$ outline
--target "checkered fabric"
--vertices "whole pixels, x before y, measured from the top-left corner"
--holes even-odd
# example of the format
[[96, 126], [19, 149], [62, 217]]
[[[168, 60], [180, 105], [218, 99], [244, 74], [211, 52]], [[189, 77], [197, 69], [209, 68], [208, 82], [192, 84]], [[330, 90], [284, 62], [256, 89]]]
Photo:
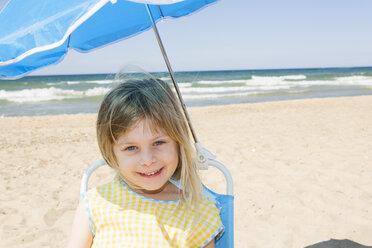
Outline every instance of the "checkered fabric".
[[121, 179], [117, 178], [111, 182], [93, 189], [84, 195], [91, 224], [91, 228], [94, 236], [92, 247], [129, 247], [137, 248], [164, 247], [202, 247], [209, 243], [213, 238], [218, 238], [224, 229], [219, 216], [219, 211], [214, 203], [207, 198], [203, 198], [200, 205], [200, 214], [196, 218], [193, 210], [186, 206], [185, 201], [161, 201], [148, 198], [142, 196], [129, 189]]

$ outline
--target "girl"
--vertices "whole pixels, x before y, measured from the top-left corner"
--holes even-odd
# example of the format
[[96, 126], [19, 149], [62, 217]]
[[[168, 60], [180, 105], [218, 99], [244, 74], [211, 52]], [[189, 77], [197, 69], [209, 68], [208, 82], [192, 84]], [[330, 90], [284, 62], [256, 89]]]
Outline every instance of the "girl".
[[119, 85], [106, 95], [99, 110], [97, 122], [97, 137], [100, 150], [104, 159], [109, 166], [116, 170], [118, 175], [113, 181], [88, 191], [86, 195], [82, 196], [76, 212], [69, 247], [205, 247], [214, 247], [215, 240], [220, 236], [224, 229], [219, 216], [219, 212], [214, 203], [202, 196], [202, 188], [197, 172], [194, 152], [190, 138], [187, 124], [176, 98], [168, 84], [158, 79], [130, 80]]

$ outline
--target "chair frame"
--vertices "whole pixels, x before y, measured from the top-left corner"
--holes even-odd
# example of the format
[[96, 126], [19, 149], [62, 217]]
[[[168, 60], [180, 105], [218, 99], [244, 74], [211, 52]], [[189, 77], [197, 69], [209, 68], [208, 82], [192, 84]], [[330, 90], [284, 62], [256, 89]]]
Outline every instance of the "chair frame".
[[[230, 173], [226, 167], [221, 163], [213, 159], [208, 159], [208, 165], [216, 168], [220, 170], [223, 174], [225, 178], [226, 182], [226, 194], [229, 195], [233, 196], [233, 181]], [[84, 173], [82, 178], [80, 190], [80, 194], [88, 191], [88, 182], [91, 175], [95, 170], [104, 165], [106, 165], [105, 161], [102, 159], [99, 160], [91, 164], [88, 168]]]

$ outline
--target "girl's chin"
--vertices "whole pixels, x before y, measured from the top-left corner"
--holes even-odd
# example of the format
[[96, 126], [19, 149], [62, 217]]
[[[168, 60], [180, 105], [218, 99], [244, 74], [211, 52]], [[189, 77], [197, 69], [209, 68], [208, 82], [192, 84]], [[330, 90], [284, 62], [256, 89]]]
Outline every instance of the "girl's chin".
[[139, 193], [150, 194], [156, 194], [161, 193], [168, 184], [169, 183], [168, 181], [163, 185], [159, 187], [144, 187], [140, 189], [139, 188]]

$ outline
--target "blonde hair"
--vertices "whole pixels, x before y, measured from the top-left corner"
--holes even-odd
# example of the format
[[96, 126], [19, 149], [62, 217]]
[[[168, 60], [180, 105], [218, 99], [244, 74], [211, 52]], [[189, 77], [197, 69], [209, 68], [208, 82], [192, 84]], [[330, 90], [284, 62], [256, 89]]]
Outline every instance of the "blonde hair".
[[[116, 158], [113, 151], [113, 146], [116, 142], [119, 136], [123, 134], [140, 121], [145, 119], [149, 121], [153, 130], [163, 130], [177, 143], [179, 160], [176, 171], [172, 177], [180, 181], [182, 186], [182, 198], [187, 202], [189, 206], [197, 206], [200, 200], [202, 187], [199, 178], [194, 149], [191, 141], [187, 123], [176, 97], [169, 85], [165, 82], [158, 79], [151, 78], [138, 80], [132, 79], [120, 84], [113, 89], [104, 97], [99, 110], [97, 120], [97, 137], [99, 148], [106, 163], [111, 167], [117, 170], [118, 166]], [[131, 187], [137, 187], [124, 179], [126, 175], [121, 175], [124, 181]]]

